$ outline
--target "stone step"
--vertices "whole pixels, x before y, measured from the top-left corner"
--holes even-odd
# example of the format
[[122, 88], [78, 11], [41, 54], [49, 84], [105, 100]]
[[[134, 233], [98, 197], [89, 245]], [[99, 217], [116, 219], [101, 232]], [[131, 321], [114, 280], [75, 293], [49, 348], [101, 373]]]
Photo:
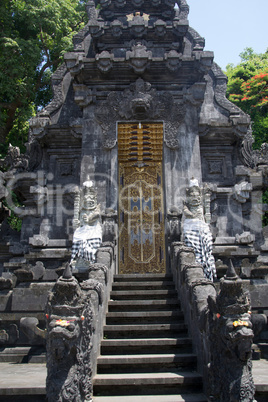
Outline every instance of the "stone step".
[[114, 275], [114, 282], [121, 282], [140, 281], [172, 281], [172, 275], [162, 274], [118, 274]]
[[117, 338], [138, 338], [136, 337], [145, 338], [152, 337], [150, 338], [161, 337], [174, 336], [174, 334], [183, 333], [187, 334], [187, 327], [184, 323], [174, 324], [169, 324], [150, 324], [140, 325], [136, 324], [130, 325], [132, 324], [126, 325], [104, 325], [104, 339]]
[[145, 353], [162, 353], [166, 351], [172, 353], [181, 349], [187, 353], [191, 351], [192, 342], [190, 338], [186, 337], [177, 337], [173, 338], [168, 338], [130, 339], [106, 339], [102, 340], [101, 345], [101, 355], [113, 355], [117, 354], [119, 355]]
[[186, 367], [189, 368], [189, 367], [193, 368], [197, 361], [196, 355], [189, 353], [182, 353], [180, 354], [150, 354], [128, 355], [121, 356], [117, 355], [100, 356], [97, 360], [97, 370], [98, 374], [109, 373], [130, 373], [156, 372], [162, 372], [169, 371], [172, 369], [179, 370]]
[[178, 298], [166, 298], [168, 299], [156, 300], [109, 300], [109, 311], [151, 311], [153, 310], [158, 311], [176, 309], [180, 308], [180, 304]]
[[128, 290], [126, 289], [132, 290], [137, 289], [135, 290], [160, 289], [175, 289], [175, 286], [173, 281], [134, 281], [132, 282], [114, 282], [112, 288], [112, 290]]
[[24, 346], [26, 347], [20, 346], [22, 347], [7, 347], [0, 349], [0, 363], [4, 362], [17, 363], [45, 363], [46, 361], [46, 356], [45, 347], [32, 346]]
[[46, 378], [47, 372], [45, 364], [34, 364], [30, 363], [26, 364], [2, 363], [1, 362], [0, 367], [1, 374], [0, 379], [0, 401], [11, 401], [16, 402], [22, 401], [26, 402], [31, 401], [37, 402], [45, 400], [46, 390]]
[[112, 325], [110, 324], [139, 323], [152, 323], [152, 322], [156, 323], [161, 322], [161, 323], [172, 322], [177, 322], [183, 320], [184, 317], [183, 312], [177, 310], [171, 311], [157, 311], [135, 312], [108, 312], [106, 316], [106, 324]]
[[93, 402], [207, 402], [207, 397], [203, 394], [180, 394], [182, 395], [176, 394], [178, 395], [139, 395], [131, 396], [127, 395], [119, 396], [97, 396], [93, 397]]
[[192, 393], [196, 391], [200, 393], [202, 384], [202, 377], [196, 372], [172, 372], [142, 373], [100, 374], [96, 374], [93, 379], [94, 395], [100, 394], [104, 396], [107, 395], [162, 395], [178, 393], [182, 393], [186, 389], [190, 389]]
[[153, 300], [154, 299], [165, 299], [168, 297], [172, 298], [176, 298], [177, 296], [177, 292], [174, 288], [174, 290], [165, 290], [160, 289], [162, 290], [146, 290], [146, 292], [143, 290], [134, 290], [116, 291], [112, 290], [110, 296], [112, 300], [118, 299], [116, 300], [128, 299], [133, 300], [138, 299], [142, 300], [149, 299]]

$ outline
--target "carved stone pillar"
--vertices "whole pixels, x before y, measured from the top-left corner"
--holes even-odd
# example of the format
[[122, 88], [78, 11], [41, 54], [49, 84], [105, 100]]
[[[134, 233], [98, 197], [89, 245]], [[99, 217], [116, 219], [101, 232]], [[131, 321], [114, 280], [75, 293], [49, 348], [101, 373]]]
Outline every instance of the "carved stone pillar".
[[220, 402], [240, 401], [247, 402], [254, 401], [254, 395], [255, 389], [252, 374], [251, 349], [253, 338], [252, 324], [250, 318], [250, 303], [246, 294], [243, 289], [242, 280], [238, 278], [231, 263], [226, 275], [220, 282], [220, 292], [216, 299], [209, 298], [210, 312], [210, 348], [211, 354], [210, 377], [211, 385], [210, 400]]
[[[91, 401], [92, 389], [92, 383], [91, 378], [92, 372], [90, 359], [92, 346], [91, 341], [93, 329], [92, 326], [93, 314], [91, 306], [91, 297], [87, 291], [86, 280], [81, 288], [77, 280], [72, 276], [69, 264], [67, 264], [63, 276], [59, 278], [49, 296], [46, 313], [47, 323], [47, 398], [49, 402], [80, 402]], [[88, 289], [92, 289], [91, 285]]]

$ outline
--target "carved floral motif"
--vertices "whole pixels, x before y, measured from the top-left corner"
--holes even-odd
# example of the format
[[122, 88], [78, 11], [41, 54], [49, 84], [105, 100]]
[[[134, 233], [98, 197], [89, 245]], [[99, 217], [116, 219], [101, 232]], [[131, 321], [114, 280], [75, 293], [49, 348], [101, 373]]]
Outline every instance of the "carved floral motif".
[[184, 118], [185, 114], [185, 107], [184, 103], [175, 102], [172, 96], [168, 93], [159, 93], [154, 89], [152, 89], [150, 83], [144, 81], [140, 78], [126, 90], [122, 93], [112, 92], [108, 95], [107, 99], [102, 105], [98, 107], [95, 114], [103, 130], [104, 140], [103, 144], [105, 148], [113, 148], [116, 144], [116, 121], [123, 120], [137, 119], [142, 120], [148, 119], [153, 120], [165, 120], [165, 131], [164, 140], [167, 146], [173, 149], [177, 149], [179, 145], [178, 136], [178, 129]]

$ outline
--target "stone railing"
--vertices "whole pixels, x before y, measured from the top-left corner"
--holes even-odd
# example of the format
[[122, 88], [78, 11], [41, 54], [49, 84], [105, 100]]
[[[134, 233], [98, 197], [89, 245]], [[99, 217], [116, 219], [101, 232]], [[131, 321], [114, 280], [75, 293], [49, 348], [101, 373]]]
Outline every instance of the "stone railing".
[[241, 279], [237, 277], [232, 265], [228, 270], [225, 277], [220, 280], [220, 291], [218, 295], [212, 282], [204, 278], [202, 266], [196, 263], [194, 250], [185, 246], [182, 242], [173, 242], [171, 246], [171, 264], [173, 276], [177, 287], [189, 332], [192, 338], [194, 351], [197, 355], [197, 370], [203, 375], [204, 391], [210, 401], [254, 401], [254, 387], [251, 369], [251, 347], [253, 339], [253, 334], [250, 316], [250, 306], [249, 299], [243, 289]]
[[58, 280], [49, 295], [46, 311], [47, 327], [47, 398], [48, 402], [71, 401], [92, 401], [92, 379], [95, 373], [97, 358], [99, 354], [100, 342], [103, 335], [103, 325], [105, 320], [113, 277], [115, 269], [114, 248], [113, 243], [103, 243], [97, 252], [96, 263], [88, 265], [88, 269], [80, 273], [72, 274], [69, 264], [67, 264], [64, 273]]
[[208, 338], [208, 297], [216, 298], [216, 290], [213, 283], [204, 278], [203, 269], [200, 265], [195, 262], [195, 254], [193, 249], [187, 247], [181, 242], [174, 242], [171, 246], [171, 267], [177, 290], [179, 291], [180, 299], [186, 322], [193, 341], [194, 352], [198, 355], [198, 371], [203, 375], [205, 387], [207, 383], [208, 371], [208, 367], [210, 360], [210, 354]]

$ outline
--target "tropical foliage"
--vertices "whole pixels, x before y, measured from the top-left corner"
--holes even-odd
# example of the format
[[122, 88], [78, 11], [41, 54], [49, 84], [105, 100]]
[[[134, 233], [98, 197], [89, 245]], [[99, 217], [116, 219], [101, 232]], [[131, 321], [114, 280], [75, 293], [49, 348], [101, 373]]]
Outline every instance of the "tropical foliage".
[[255, 147], [259, 148], [263, 142], [268, 142], [268, 50], [262, 54], [255, 53], [251, 48], [247, 48], [244, 52], [240, 54], [241, 62], [236, 67], [232, 64], [228, 64], [226, 73], [228, 77], [227, 97], [244, 111], [250, 115], [253, 123], [253, 134], [255, 138]]
[[47, 104], [51, 98], [50, 79], [52, 74], [63, 60], [64, 53], [72, 49], [72, 36], [83, 27], [86, 21], [85, 4], [87, 0], [1, 0], [0, 5], [0, 154], [5, 153], [9, 141], [21, 147], [27, 139], [28, 125], [29, 118], [34, 115], [39, 108]]

